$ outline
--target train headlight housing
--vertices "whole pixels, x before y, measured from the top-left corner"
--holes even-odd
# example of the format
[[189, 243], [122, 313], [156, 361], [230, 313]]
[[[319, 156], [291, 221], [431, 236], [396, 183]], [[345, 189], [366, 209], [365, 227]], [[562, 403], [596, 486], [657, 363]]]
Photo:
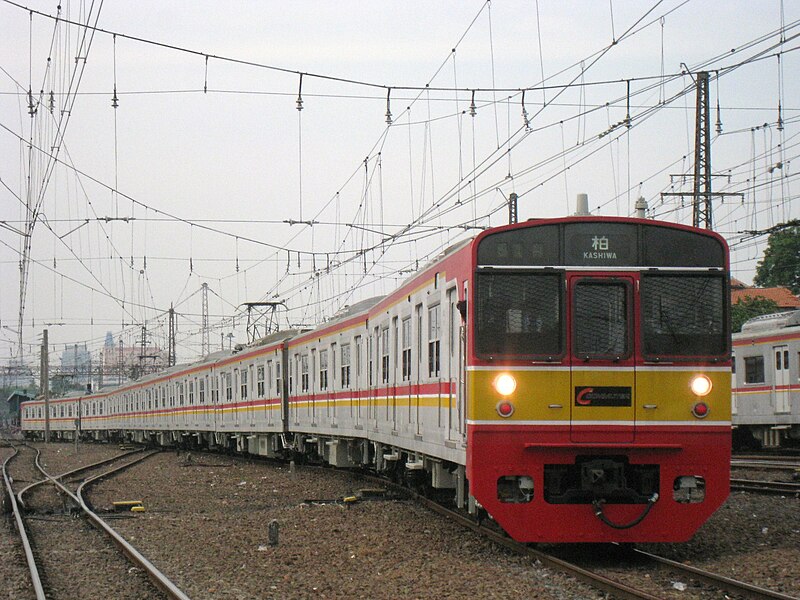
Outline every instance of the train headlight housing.
[[711, 380], [705, 375], [697, 375], [692, 380], [690, 384], [691, 391], [697, 396], [702, 397], [707, 396], [711, 391], [713, 386]]
[[497, 376], [493, 382], [493, 386], [500, 395], [507, 397], [514, 393], [518, 384], [512, 374], [504, 373]]

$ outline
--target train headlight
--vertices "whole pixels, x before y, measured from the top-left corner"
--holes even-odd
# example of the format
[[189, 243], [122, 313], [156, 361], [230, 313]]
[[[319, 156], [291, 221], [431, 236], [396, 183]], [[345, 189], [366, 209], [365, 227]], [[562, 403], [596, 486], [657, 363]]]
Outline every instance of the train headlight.
[[709, 394], [713, 387], [710, 379], [705, 375], [698, 375], [693, 378], [690, 384], [691, 391], [697, 396], [703, 397]]
[[504, 373], [496, 377], [493, 383], [495, 389], [501, 396], [508, 396], [514, 393], [517, 385], [515, 378], [510, 374]]

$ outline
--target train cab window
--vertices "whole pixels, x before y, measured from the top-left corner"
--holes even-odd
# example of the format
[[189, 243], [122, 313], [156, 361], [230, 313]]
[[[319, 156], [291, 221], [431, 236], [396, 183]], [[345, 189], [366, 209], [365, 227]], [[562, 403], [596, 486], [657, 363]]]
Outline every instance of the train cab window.
[[500, 273], [479, 273], [476, 281], [475, 296], [476, 323], [475, 340], [477, 354], [485, 356], [558, 356], [563, 353], [562, 276], [557, 273], [536, 273], [504, 272]]
[[752, 356], [744, 358], [745, 372], [745, 383], [749, 384], [762, 383], [765, 381], [764, 356]]
[[684, 274], [674, 275], [646, 275], [642, 276], [640, 289], [641, 297], [642, 344], [644, 357], [679, 356], [689, 357], [700, 356], [723, 356], [727, 350], [727, 316], [725, 312], [725, 297], [726, 293], [723, 276], [715, 274], [709, 275]]
[[600, 281], [581, 281], [574, 287], [573, 312], [574, 352], [577, 357], [606, 357], [615, 358], [625, 356], [629, 353], [629, 327], [628, 286], [623, 283]]

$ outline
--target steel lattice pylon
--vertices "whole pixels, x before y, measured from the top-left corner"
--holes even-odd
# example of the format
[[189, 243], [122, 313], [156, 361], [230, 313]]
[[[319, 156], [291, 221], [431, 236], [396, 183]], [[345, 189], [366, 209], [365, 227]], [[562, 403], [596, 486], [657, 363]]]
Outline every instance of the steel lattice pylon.
[[696, 105], [696, 120], [694, 182], [693, 207], [693, 226], [712, 229], [713, 222], [712, 215], [711, 168], [710, 123], [709, 98], [709, 72], [698, 72], [696, 83], [697, 94]]

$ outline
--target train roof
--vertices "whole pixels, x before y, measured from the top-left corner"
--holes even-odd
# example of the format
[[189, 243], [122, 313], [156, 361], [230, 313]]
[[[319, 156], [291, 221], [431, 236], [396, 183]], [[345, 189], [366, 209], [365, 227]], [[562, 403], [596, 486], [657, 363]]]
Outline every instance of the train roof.
[[741, 331], [742, 334], [758, 333], [766, 331], [777, 330], [782, 330], [793, 327], [800, 327], [800, 310], [791, 310], [754, 317], [745, 322]]

